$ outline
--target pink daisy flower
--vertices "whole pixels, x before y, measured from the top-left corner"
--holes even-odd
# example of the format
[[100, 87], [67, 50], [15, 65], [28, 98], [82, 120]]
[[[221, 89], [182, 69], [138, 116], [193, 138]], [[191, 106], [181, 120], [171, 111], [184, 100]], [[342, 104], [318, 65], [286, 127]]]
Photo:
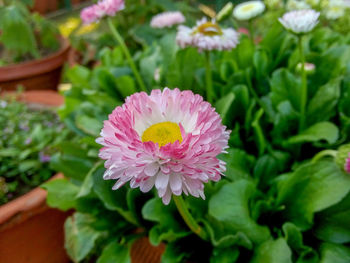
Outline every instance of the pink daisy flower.
[[80, 16], [84, 23], [84, 24], [88, 24], [99, 21], [101, 19], [106, 16], [115, 16], [118, 11], [123, 10], [125, 6], [124, 1], [125, 0], [100, 0], [98, 3], [83, 9]]
[[150, 25], [154, 28], [159, 28], [170, 27], [174, 25], [183, 23], [185, 22], [185, 18], [181, 12], [177, 11], [175, 12], [164, 12], [157, 15], [152, 18]]
[[169, 204], [172, 194], [179, 196], [183, 193], [204, 198], [204, 183], [210, 181], [219, 181], [225, 170], [225, 163], [217, 158], [217, 154], [224, 153], [228, 145], [229, 132], [222, 124], [222, 120], [214, 108], [199, 95], [195, 95], [190, 91], [181, 91], [177, 89], [171, 90], [166, 88], [162, 90], [153, 90], [150, 96], [143, 92], [134, 94], [127, 98], [125, 104], [116, 108], [105, 122], [99, 138], [95, 141], [104, 146], [100, 151], [99, 156], [106, 161], [104, 179], [117, 180], [112, 189], [116, 190], [129, 181], [132, 188], [139, 187], [142, 192], [149, 192], [154, 186], [165, 204]]

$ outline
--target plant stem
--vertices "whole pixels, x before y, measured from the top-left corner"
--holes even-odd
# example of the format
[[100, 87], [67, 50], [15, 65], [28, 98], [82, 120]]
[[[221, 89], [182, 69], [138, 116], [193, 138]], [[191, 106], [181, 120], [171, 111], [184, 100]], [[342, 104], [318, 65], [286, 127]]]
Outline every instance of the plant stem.
[[179, 196], [177, 196], [173, 195], [174, 200], [177, 208], [180, 214], [189, 228], [202, 239], [205, 240], [207, 240], [207, 234], [203, 229], [202, 227], [198, 225], [198, 224], [192, 216], [189, 211], [184, 200], [181, 195]]
[[126, 45], [123, 39], [117, 30], [114, 26], [111, 18], [108, 17], [107, 20], [108, 25], [112, 33], [112, 34], [119, 44], [120, 45], [129, 64], [137, 81], [141, 91], [143, 91], [147, 92], [146, 86], [145, 85], [136, 67], [134, 62]]
[[268, 110], [263, 103], [256, 92], [255, 91], [248, 71], [246, 69], [245, 74], [245, 75], [249, 92], [251, 93], [258, 104], [265, 112], [268, 112]]
[[305, 68], [305, 59], [303, 47], [303, 36], [299, 36], [298, 39], [299, 50], [300, 54], [301, 72], [302, 84], [301, 88], [300, 105], [300, 113], [301, 115], [299, 125], [299, 132], [303, 131], [305, 127], [305, 118], [306, 118], [305, 114], [307, 102], [308, 89], [307, 86], [307, 78]]
[[207, 101], [212, 104], [213, 102], [214, 93], [212, 79], [211, 65], [210, 56], [210, 51], [206, 51], [205, 54], [205, 58], [206, 76], [206, 80], [207, 92], [206, 90], [207, 96]]
[[255, 44], [254, 39], [254, 34], [253, 21], [251, 18], [249, 21], [249, 30], [250, 38], [252, 42], [253, 46]]
[[329, 150], [324, 150], [316, 154], [313, 158], [311, 162], [314, 163], [321, 159], [322, 158], [326, 156], [333, 157], [335, 158], [337, 155], [338, 151], [334, 150], [331, 150], [327, 149]]

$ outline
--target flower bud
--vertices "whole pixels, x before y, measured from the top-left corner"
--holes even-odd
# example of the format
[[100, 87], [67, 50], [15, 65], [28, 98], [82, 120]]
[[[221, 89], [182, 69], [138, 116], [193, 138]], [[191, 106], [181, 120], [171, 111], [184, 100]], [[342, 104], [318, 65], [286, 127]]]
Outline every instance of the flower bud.
[[232, 13], [233, 9], [233, 4], [230, 2], [228, 2], [219, 12], [216, 17], [216, 21], [222, 21], [229, 17]]
[[[306, 63], [308, 62], [304, 63], [304, 69], [308, 75], [310, 75], [314, 73], [315, 73], [315, 65], [311, 63]], [[298, 63], [296, 67], [296, 71], [300, 73], [302, 69], [302, 63]]]
[[350, 173], [350, 144], [346, 144], [339, 147], [337, 155], [335, 160], [337, 164], [343, 170], [348, 173]]

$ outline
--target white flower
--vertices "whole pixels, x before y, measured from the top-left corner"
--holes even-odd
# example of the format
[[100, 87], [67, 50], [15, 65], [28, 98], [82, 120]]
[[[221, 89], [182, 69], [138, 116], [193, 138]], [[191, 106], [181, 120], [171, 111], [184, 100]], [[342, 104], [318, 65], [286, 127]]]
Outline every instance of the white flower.
[[206, 18], [201, 19], [203, 20], [198, 21], [195, 27], [191, 28], [184, 26], [179, 26], [177, 34], [176, 39], [177, 44], [182, 48], [190, 46], [197, 47], [200, 52], [204, 50], [230, 50], [236, 47], [239, 42], [239, 34], [235, 30], [230, 28], [224, 29], [219, 26], [214, 20], [208, 22]]
[[288, 0], [287, 4], [286, 6], [287, 10], [298, 10], [309, 9], [311, 8], [310, 5], [308, 5], [305, 1], [301, 0]]
[[264, 12], [265, 8], [265, 6], [263, 2], [261, 1], [249, 1], [240, 4], [236, 6], [233, 12], [234, 17], [239, 20], [249, 20], [256, 17]]
[[291, 11], [286, 13], [281, 17], [283, 18], [279, 18], [280, 23], [288, 30], [289, 30], [296, 34], [302, 33], [306, 33], [312, 31], [319, 21], [318, 20], [320, 13], [315, 11], [316, 10], [308, 9], [307, 10], [303, 10]]
[[346, 6], [345, 2], [341, 0], [332, 0], [334, 1], [329, 1], [329, 2], [325, 9], [325, 15], [327, 19], [331, 20], [335, 20], [343, 16], [344, 16], [345, 12]]
[[177, 11], [175, 12], [164, 12], [157, 15], [152, 18], [150, 25], [154, 28], [159, 28], [170, 27], [174, 25], [183, 23], [185, 22], [185, 18], [181, 12]]

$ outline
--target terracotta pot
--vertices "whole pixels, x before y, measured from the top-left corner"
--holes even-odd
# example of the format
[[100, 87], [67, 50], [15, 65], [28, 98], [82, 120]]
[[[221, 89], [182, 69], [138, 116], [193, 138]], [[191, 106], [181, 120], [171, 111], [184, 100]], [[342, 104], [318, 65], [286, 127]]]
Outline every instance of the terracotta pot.
[[134, 263], [157, 263], [161, 262], [161, 257], [164, 252], [165, 248], [165, 246], [163, 243], [156, 247], [152, 246], [149, 241], [148, 237], [143, 237], [134, 242], [131, 251], [131, 262]]
[[[0, 206], [0, 263], [64, 263], [69, 261], [63, 246], [64, 242], [63, 225], [65, 220], [69, 214], [60, 211], [56, 209], [49, 208], [46, 204], [46, 191], [37, 187], [34, 190], [4, 205]], [[58, 175], [53, 178], [63, 177]]]
[[59, 6], [59, 0], [36, 0], [34, 1], [34, 5], [32, 9], [32, 10], [41, 13], [39, 14], [44, 14], [58, 10]]
[[57, 90], [57, 87], [60, 81], [62, 68], [68, 57], [70, 46], [68, 40], [62, 40], [62, 45], [61, 49], [57, 52], [46, 57], [40, 59], [8, 66], [0, 67], [0, 90], [16, 90], [19, 85], [23, 85], [26, 90]]

